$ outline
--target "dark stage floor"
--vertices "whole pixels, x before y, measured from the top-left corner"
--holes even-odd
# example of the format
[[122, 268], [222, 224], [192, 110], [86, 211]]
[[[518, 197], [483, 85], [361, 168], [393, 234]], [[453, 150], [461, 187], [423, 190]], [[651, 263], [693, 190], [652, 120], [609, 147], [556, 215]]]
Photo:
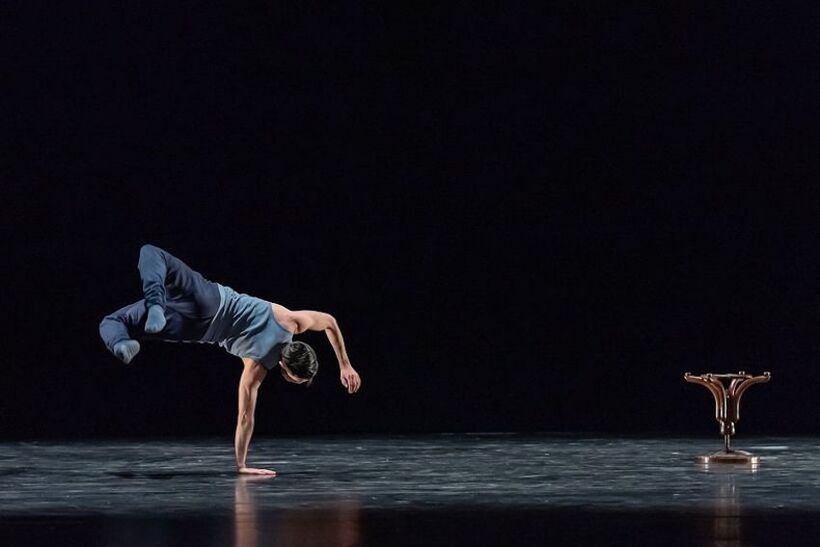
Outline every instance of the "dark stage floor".
[[820, 438], [739, 438], [739, 446], [763, 456], [758, 468], [704, 467], [693, 462], [692, 456], [720, 449], [720, 439], [635, 439], [510, 435], [443, 435], [424, 437], [257, 439], [252, 446], [250, 463], [277, 469], [277, 478], [242, 478], [233, 473], [231, 440], [131, 442], [0, 443], [0, 545], [233, 545], [244, 547], [279, 545], [572, 545], [809, 545], [820, 533]]

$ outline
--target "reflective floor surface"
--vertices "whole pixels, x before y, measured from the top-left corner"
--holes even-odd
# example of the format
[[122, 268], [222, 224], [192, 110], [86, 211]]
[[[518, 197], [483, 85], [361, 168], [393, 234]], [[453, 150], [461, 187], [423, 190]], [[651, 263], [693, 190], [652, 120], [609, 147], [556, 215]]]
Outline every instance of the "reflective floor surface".
[[458, 435], [343, 438], [255, 439], [248, 462], [278, 471], [276, 478], [239, 477], [234, 473], [231, 439], [139, 442], [0, 443], [0, 545], [225, 545], [241, 547], [280, 545], [757, 545], [812, 544], [805, 538], [820, 537], [820, 438], [740, 438], [739, 446], [761, 456], [760, 466], [701, 466], [693, 457], [720, 449], [720, 439], [657, 439], [514, 435]]

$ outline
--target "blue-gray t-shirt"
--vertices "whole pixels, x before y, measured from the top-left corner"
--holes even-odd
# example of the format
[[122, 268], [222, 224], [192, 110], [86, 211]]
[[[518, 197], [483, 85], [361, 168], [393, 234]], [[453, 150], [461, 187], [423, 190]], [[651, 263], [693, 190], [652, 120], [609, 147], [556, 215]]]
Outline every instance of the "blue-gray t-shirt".
[[221, 303], [202, 341], [216, 343], [227, 350], [230, 354], [240, 357], [248, 357], [260, 362], [269, 370], [278, 365], [282, 348], [292, 341], [293, 334], [277, 322], [273, 314], [271, 303], [261, 299], [237, 292], [229, 287], [217, 284], [219, 288]]

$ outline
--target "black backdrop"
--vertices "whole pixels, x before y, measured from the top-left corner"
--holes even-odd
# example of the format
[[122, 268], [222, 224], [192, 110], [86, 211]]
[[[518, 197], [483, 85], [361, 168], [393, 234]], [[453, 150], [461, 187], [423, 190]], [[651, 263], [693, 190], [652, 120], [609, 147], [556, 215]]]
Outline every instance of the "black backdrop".
[[140, 297], [135, 261], [141, 243], [163, 246], [214, 280], [290, 307], [330, 311], [339, 321], [364, 389], [353, 399], [342, 392], [332, 351], [321, 334], [303, 336], [320, 352], [320, 376], [308, 391], [272, 377], [263, 386], [256, 429], [263, 434], [460, 431], [595, 431], [617, 433], [717, 434], [707, 390], [683, 383], [683, 371], [773, 371], [772, 384], [751, 389], [745, 400], [741, 433], [819, 433], [816, 406], [820, 256], [815, 196], [819, 81], [814, 40], [820, 11], [811, 3], [786, 7], [737, 3], [697, 12], [684, 2], [650, 8], [534, 3], [480, 8], [469, 2], [399, 5], [298, 3], [223, 5], [145, 2], [126, 7], [64, 3], [8, 13], [8, 60], [13, 77], [6, 87], [3, 166], [4, 308], [0, 433], [4, 438], [232, 434], [240, 362], [216, 347], [148, 344], [130, 367], [107, 354], [96, 332], [101, 316]]

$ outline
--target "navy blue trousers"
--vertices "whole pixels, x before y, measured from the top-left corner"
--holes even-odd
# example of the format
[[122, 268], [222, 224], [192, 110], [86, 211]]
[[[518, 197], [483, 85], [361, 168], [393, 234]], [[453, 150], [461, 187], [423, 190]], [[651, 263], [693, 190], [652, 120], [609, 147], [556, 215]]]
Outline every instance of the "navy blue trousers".
[[[105, 317], [99, 325], [100, 336], [108, 349], [113, 352], [113, 348], [118, 342], [129, 339], [155, 339], [173, 341], [198, 341], [202, 339], [219, 307], [220, 297], [218, 286], [166, 251], [152, 245], [143, 245], [139, 254], [138, 269], [142, 283], [144, 298], [120, 309]], [[158, 334], [145, 334], [144, 329], [148, 306], [161, 305], [165, 311], [166, 327]]]

